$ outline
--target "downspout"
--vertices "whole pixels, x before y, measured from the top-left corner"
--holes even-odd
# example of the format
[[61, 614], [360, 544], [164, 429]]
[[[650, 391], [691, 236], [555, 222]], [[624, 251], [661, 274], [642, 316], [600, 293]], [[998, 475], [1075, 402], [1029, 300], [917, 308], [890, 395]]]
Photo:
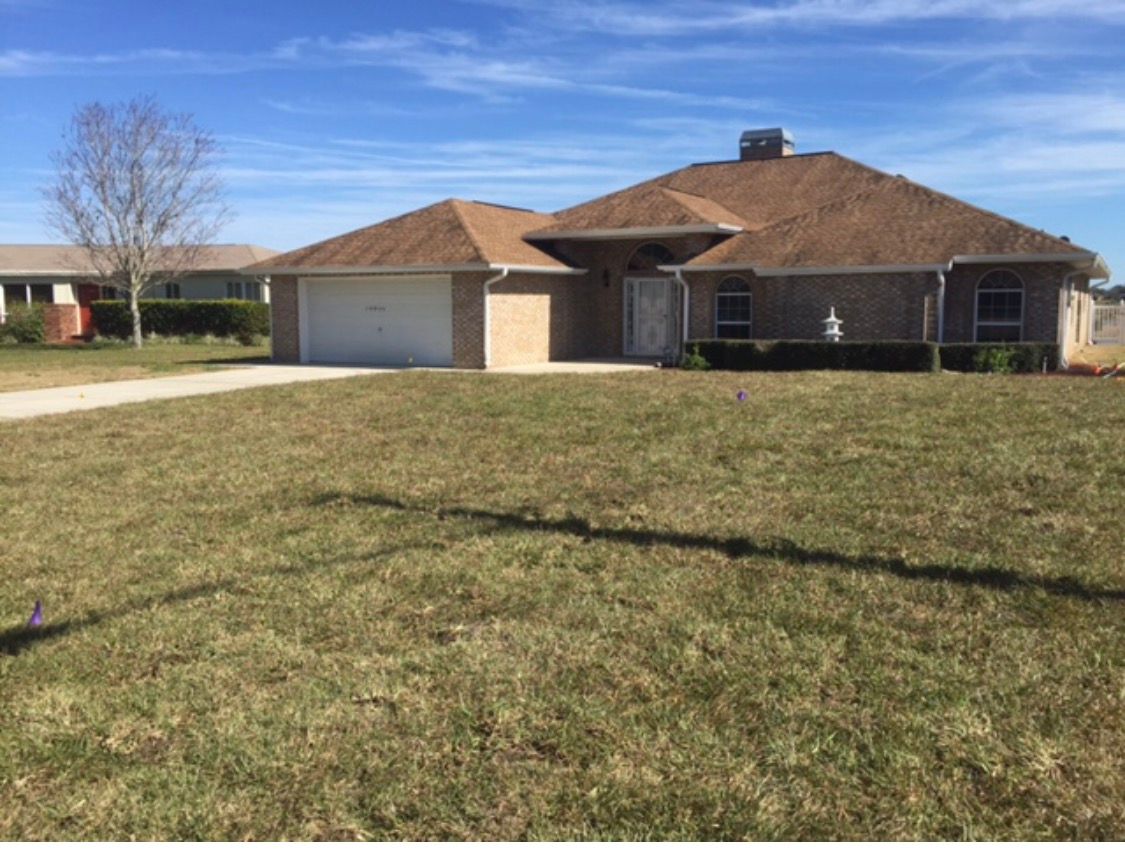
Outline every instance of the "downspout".
[[680, 266], [674, 268], [673, 273], [674, 277], [681, 287], [682, 291], [682, 328], [681, 351], [680, 360], [687, 354], [687, 342], [689, 338], [690, 316], [690, 297], [689, 299], [690, 286], [683, 277], [683, 268]]
[[483, 325], [484, 329], [483, 346], [483, 364], [485, 369], [489, 368], [491, 356], [491, 339], [490, 300], [490, 289], [492, 285], [497, 283], [509, 275], [509, 267], [505, 266], [500, 268], [497, 275], [485, 281], [483, 285]]
[[936, 273], [938, 281], [938, 285], [936, 299], [937, 306], [936, 313], [936, 342], [940, 344], [944, 343], [945, 294], [946, 286], [946, 270], [938, 270]]
[[1083, 274], [1086, 270], [1075, 270], [1064, 276], [1062, 287], [1062, 299], [1063, 307], [1060, 324], [1058, 365], [1060, 369], [1065, 370], [1070, 366], [1066, 354], [1066, 342], [1069, 332], [1070, 309], [1073, 290], [1073, 279], [1079, 275]]

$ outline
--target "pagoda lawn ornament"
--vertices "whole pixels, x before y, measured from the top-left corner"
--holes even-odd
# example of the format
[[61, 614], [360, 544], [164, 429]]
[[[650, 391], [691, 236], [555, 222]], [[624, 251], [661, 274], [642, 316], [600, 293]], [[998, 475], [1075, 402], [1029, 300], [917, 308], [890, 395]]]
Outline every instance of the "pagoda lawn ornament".
[[834, 306], [830, 308], [830, 316], [821, 322], [826, 326], [823, 335], [826, 341], [835, 342], [839, 342], [842, 335], [840, 327], [842, 320], [835, 317], [835, 309]]

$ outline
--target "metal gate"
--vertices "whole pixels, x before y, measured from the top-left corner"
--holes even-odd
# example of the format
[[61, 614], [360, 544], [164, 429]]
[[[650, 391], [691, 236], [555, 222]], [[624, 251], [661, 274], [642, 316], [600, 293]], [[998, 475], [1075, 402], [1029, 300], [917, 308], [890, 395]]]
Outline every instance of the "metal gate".
[[1091, 343], [1096, 344], [1125, 344], [1125, 301], [1117, 305], [1094, 305], [1091, 323]]

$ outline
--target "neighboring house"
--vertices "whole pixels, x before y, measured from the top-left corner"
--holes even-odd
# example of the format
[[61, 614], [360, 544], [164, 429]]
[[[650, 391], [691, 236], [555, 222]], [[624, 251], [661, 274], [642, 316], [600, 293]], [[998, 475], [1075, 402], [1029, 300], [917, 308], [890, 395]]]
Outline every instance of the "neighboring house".
[[[95, 300], [114, 297], [113, 290], [99, 285], [87, 258], [80, 247], [66, 245], [0, 245], [0, 322], [8, 309], [17, 304], [51, 304], [78, 308], [78, 328], [81, 333], [92, 332], [90, 305]], [[269, 302], [268, 279], [243, 274], [243, 269], [276, 255], [276, 251], [253, 245], [239, 244], [220, 244], [204, 246], [192, 271], [173, 282], [165, 282], [145, 295], [143, 299], [245, 299]]]
[[1108, 268], [1095, 252], [830, 152], [793, 156], [792, 139], [781, 129], [744, 133], [739, 160], [697, 164], [551, 215], [477, 202], [450, 200], [271, 259], [248, 270], [272, 278], [273, 354], [278, 361], [408, 364], [477, 368], [585, 357], [675, 358], [688, 338], [817, 339], [833, 306], [847, 340], [1032, 341], [1060, 343], [1065, 352], [1088, 339], [1092, 278], [1108, 278]]

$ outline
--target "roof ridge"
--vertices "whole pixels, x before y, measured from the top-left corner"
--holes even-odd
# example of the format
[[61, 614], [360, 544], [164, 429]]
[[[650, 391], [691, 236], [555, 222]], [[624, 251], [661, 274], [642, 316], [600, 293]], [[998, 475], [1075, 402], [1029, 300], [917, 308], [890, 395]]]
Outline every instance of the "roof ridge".
[[790, 223], [797, 223], [805, 219], [814, 218], [833, 208], [837, 208], [844, 205], [850, 205], [861, 199], [873, 196], [886, 190], [882, 187], [861, 190], [830, 200], [820, 205], [784, 218], [764, 224], [758, 228], [745, 233], [755, 235], [763, 233], [774, 228], [780, 228]]
[[461, 207], [469, 202], [455, 198], [449, 198], [448, 202], [466, 235], [481, 261], [485, 263], [491, 263], [488, 257], [483, 250], [480, 240], [475, 231], [470, 225], [469, 221]]

